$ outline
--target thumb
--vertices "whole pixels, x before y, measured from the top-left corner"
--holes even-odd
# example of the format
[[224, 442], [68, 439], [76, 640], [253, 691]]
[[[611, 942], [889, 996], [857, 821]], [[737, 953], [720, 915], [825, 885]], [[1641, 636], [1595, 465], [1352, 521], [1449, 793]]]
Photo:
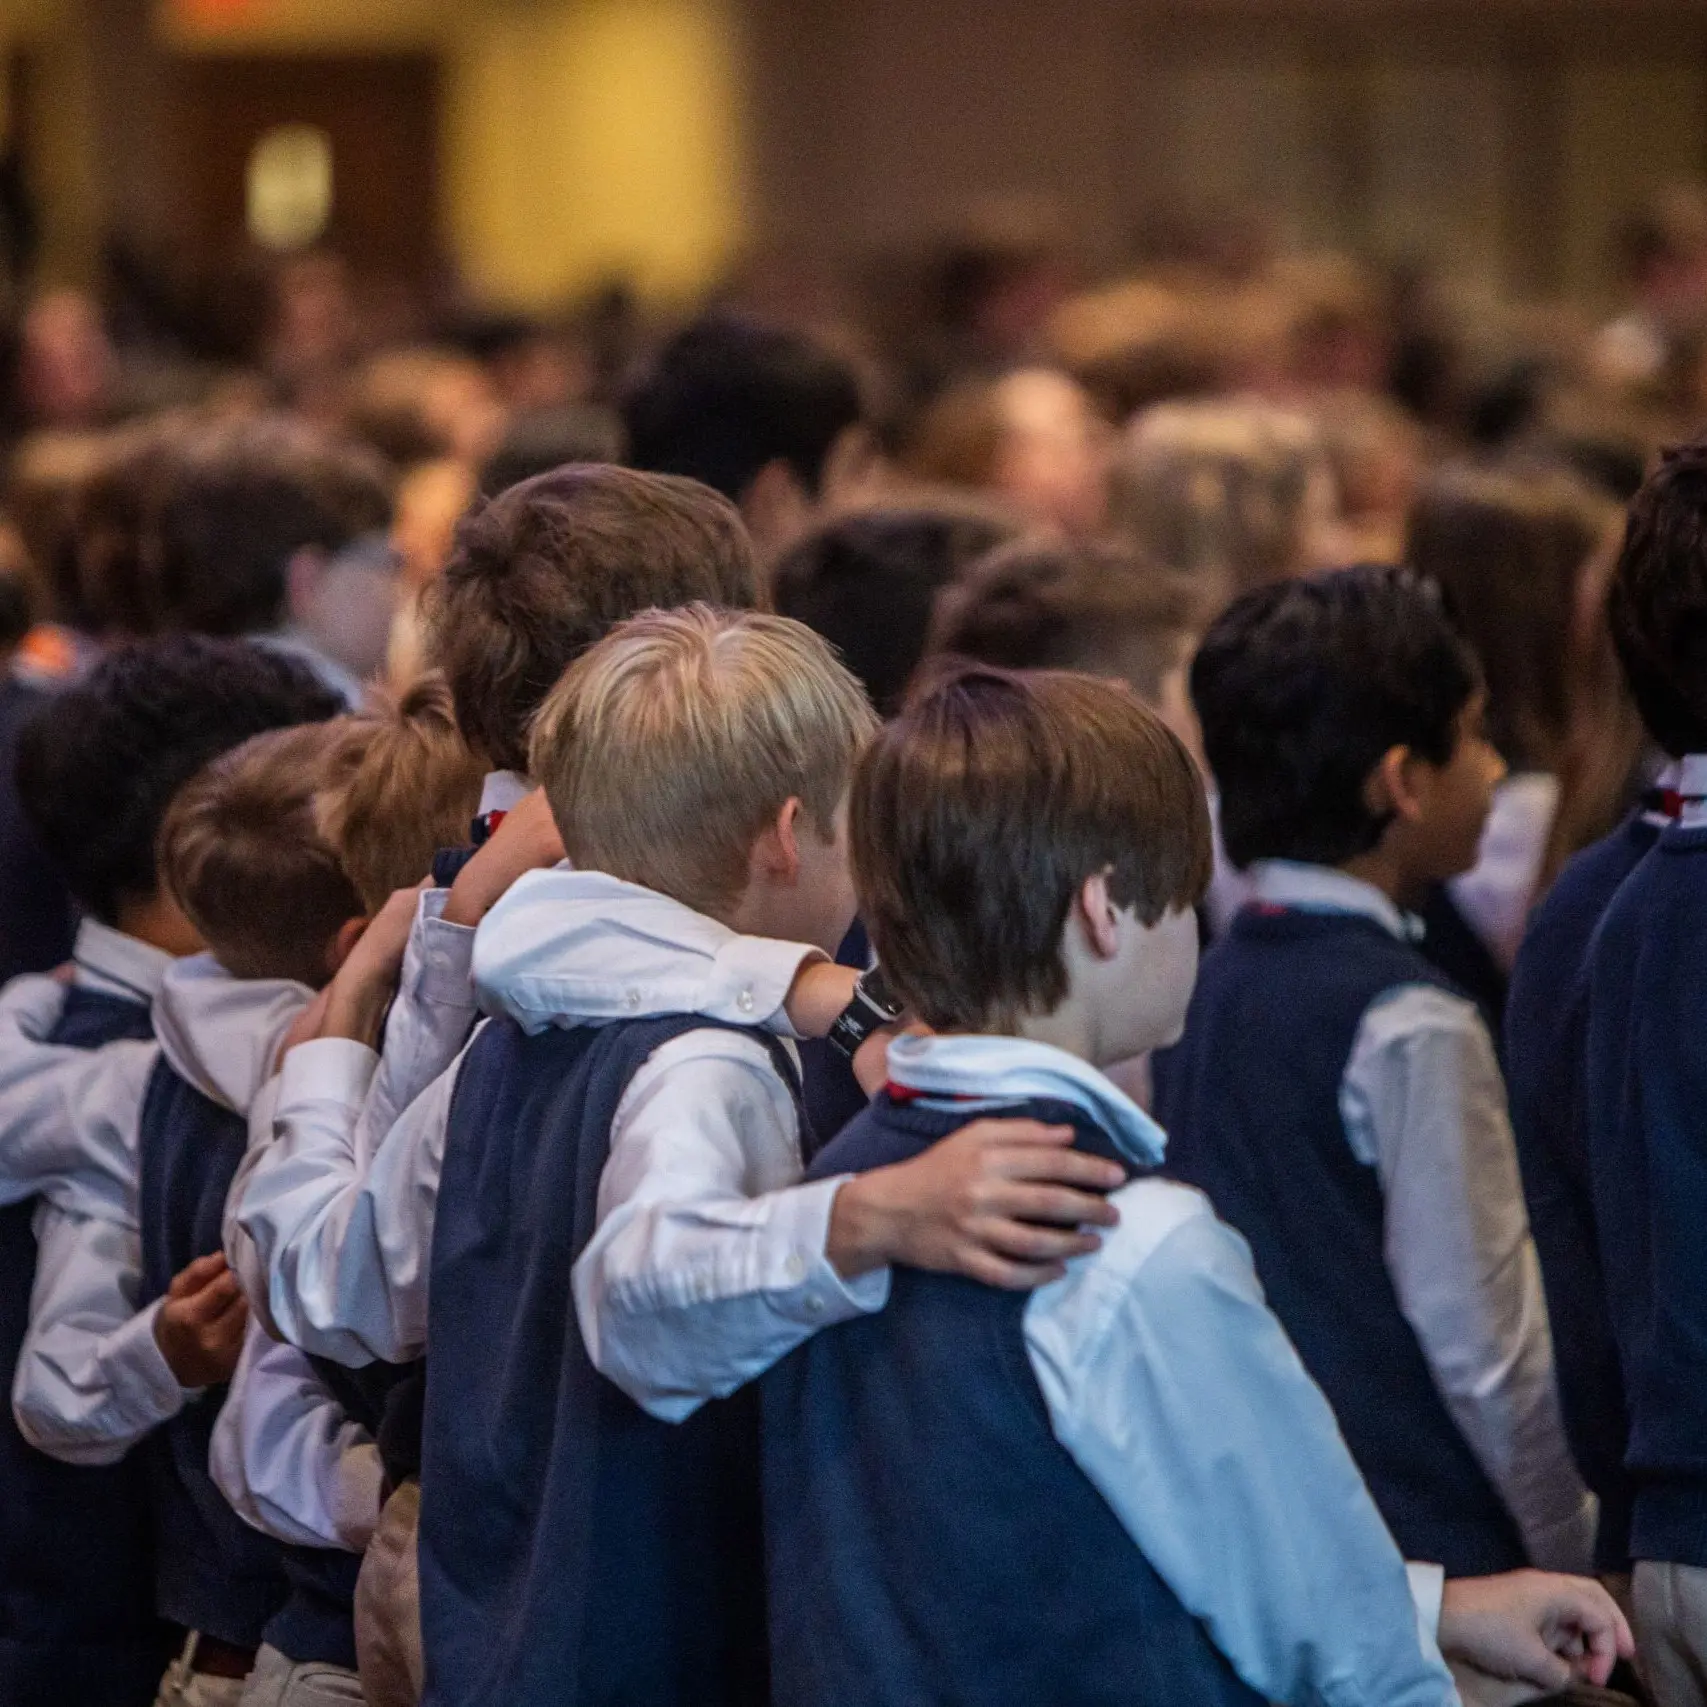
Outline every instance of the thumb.
[[1571, 1665], [1551, 1649], [1537, 1632], [1530, 1630], [1525, 1632], [1521, 1642], [1513, 1651], [1514, 1675], [1516, 1679], [1551, 1692], [1567, 1689], [1577, 1678]]

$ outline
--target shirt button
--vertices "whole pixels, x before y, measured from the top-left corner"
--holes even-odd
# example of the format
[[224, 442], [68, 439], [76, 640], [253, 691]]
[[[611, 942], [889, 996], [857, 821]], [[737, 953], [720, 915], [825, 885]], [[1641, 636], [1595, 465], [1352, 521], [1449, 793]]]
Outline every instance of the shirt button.
[[641, 1004], [641, 996], [639, 990], [631, 988], [625, 993], [624, 1004], [629, 1011], [637, 1011]]
[[751, 987], [741, 989], [737, 997], [737, 1005], [742, 1013], [752, 1013], [755, 1003]]
[[821, 1316], [824, 1307], [822, 1299], [816, 1295], [811, 1295], [804, 1302], [804, 1309], [806, 1314], [811, 1317]]

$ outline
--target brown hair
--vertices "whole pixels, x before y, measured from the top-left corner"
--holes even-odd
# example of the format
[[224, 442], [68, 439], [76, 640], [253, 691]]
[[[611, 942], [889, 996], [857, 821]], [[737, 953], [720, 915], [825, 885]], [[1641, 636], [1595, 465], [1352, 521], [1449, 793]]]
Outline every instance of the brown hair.
[[430, 655], [448, 677], [464, 739], [497, 767], [526, 770], [529, 719], [567, 667], [619, 622], [641, 610], [700, 602], [747, 609], [759, 603], [757, 569], [750, 541], [734, 505], [695, 481], [598, 465], [579, 465], [549, 472], [511, 488], [463, 518], [444, 575], [426, 592]]
[[959, 1029], [1002, 1027], [1021, 1013], [1050, 1012], [1068, 993], [1060, 945], [1073, 899], [1087, 877], [1108, 870], [1113, 898], [1152, 925], [1170, 910], [1196, 904], [1212, 871], [1209, 819], [1200, 775], [1181, 742], [1124, 686], [1074, 673], [1024, 673], [961, 665], [946, 667], [877, 738], [858, 767], [850, 812], [852, 860], [862, 914], [890, 982], [912, 1011], [933, 1027]]
[[1007, 668], [1073, 670], [1125, 679], [1148, 705], [1158, 704], [1168, 674], [1182, 665], [1196, 626], [1198, 599], [1184, 578], [1150, 568], [1134, 553], [1114, 545], [1076, 545], [1037, 537], [999, 547], [979, 560], [938, 596], [928, 648]]
[[396, 703], [355, 721], [362, 751], [348, 775], [328, 789], [321, 800], [320, 826], [360, 896], [366, 913], [376, 913], [390, 894], [427, 876], [437, 849], [464, 842], [480, 797], [484, 764], [463, 742], [455, 722], [450, 690], [440, 675], [430, 674], [419, 679]]
[[864, 691], [820, 637], [798, 622], [769, 614], [721, 612], [694, 604], [678, 611], [649, 611], [621, 625], [573, 665], [542, 707], [532, 736], [531, 768], [546, 790], [568, 854], [577, 866], [598, 869], [658, 891], [714, 916], [733, 905], [743, 887], [754, 840], [790, 798], [799, 797], [811, 827], [828, 841], [856, 759], [877, 724]]
[[158, 847], [163, 885], [182, 907], [222, 966], [237, 979], [292, 979], [318, 989], [330, 976], [329, 946], [342, 924], [365, 913], [363, 903], [319, 827], [318, 798], [324, 788], [335, 785], [359, 756], [361, 737], [354, 720], [346, 718], [258, 735], [209, 764], [177, 795], [162, 824]]

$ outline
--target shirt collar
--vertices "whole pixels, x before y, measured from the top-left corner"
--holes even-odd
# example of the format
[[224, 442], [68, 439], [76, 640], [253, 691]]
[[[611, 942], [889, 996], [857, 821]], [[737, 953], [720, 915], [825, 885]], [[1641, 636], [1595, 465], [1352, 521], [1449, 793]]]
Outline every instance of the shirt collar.
[[174, 960], [167, 952], [88, 917], [79, 923], [73, 953], [77, 986], [141, 1003], [151, 1004]]
[[1288, 860], [1267, 860], [1251, 867], [1258, 903], [1305, 912], [1348, 914], [1369, 918], [1400, 940], [1409, 940], [1418, 934], [1417, 922], [1375, 886], [1332, 867]]
[[983, 1035], [908, 1035], [896, 1038], [888, 1047], [888, 1075], [895, 1085], [920, 1094], [924, 1100], [969, 1109], [1000, 1106], [1040, 1097], [1066, 1102], [1090, 1115], [1132, 1163], [1149, 1169], [1162, 1163], [1167, 1139], [1161, 1127], [1113, 1083], [1086, 1062], [1054, 1046], [1019, 1038]]
[[1677, 791], [1683, 800], [1677, 822], [1682, 828], [1693, 829], [1707, 826], [1707, 754], [1691, 754], [1682, 758], [1677, 765], [1678, 778]]
[[504, 813], [514, 809], [532, 790], [532, 784], [520, 773], [509, 770], [498, 770], [489, 773], [484, 777], [477, 816], [483, 818], [492, 813]]

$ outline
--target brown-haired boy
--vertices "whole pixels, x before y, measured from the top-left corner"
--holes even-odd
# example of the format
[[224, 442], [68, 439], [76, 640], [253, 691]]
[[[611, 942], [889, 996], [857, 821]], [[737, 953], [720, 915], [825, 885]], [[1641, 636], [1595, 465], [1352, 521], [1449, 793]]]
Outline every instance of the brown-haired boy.
[[1441, 1707], [1458, 1699], [1422, 1615], [1467, 1661], [1557, 1687], [1575, 1671], [1602, 1682], [1628, 1629], [1597, 1585], [1528, 1574], [1476, 1584], [1412, 1584], [1323, 1401], [1264, 1302], [1245, 1247], [1199, 1195], [1154, 1177], [1165, 1135], [1097, 1069], [1179, 1037], [1197, 963], [1194, 906], [1210, 875], [1209, 823], [1196, 769], [1183, 747], [1127, 689], [1086, 677], [970, 667], [929, 685], [874, 742], [854, 782], [850, 836], [860, 902], [890, 979], [935, 1033], [902, 1037], [889, 1050], [890, 1086], [813, 1164], [808, 1178], [875, 1178], [928, 1160], [971, 1109], [1068, 1123], [1077, 1149], [1121, 1171], [1120, 1223], [1056, 1283], [1020, 1297], [949, 1275], [898, 1269], [887, 1309], [813, 1337], [764, 1378], [764, 1489], [774, 1702], [780, 1707], [870, 1707], [903, 1700], [976, 1701], [983, 1707], [1122, 1701], [1200, 1707], [1349, 1700]]

